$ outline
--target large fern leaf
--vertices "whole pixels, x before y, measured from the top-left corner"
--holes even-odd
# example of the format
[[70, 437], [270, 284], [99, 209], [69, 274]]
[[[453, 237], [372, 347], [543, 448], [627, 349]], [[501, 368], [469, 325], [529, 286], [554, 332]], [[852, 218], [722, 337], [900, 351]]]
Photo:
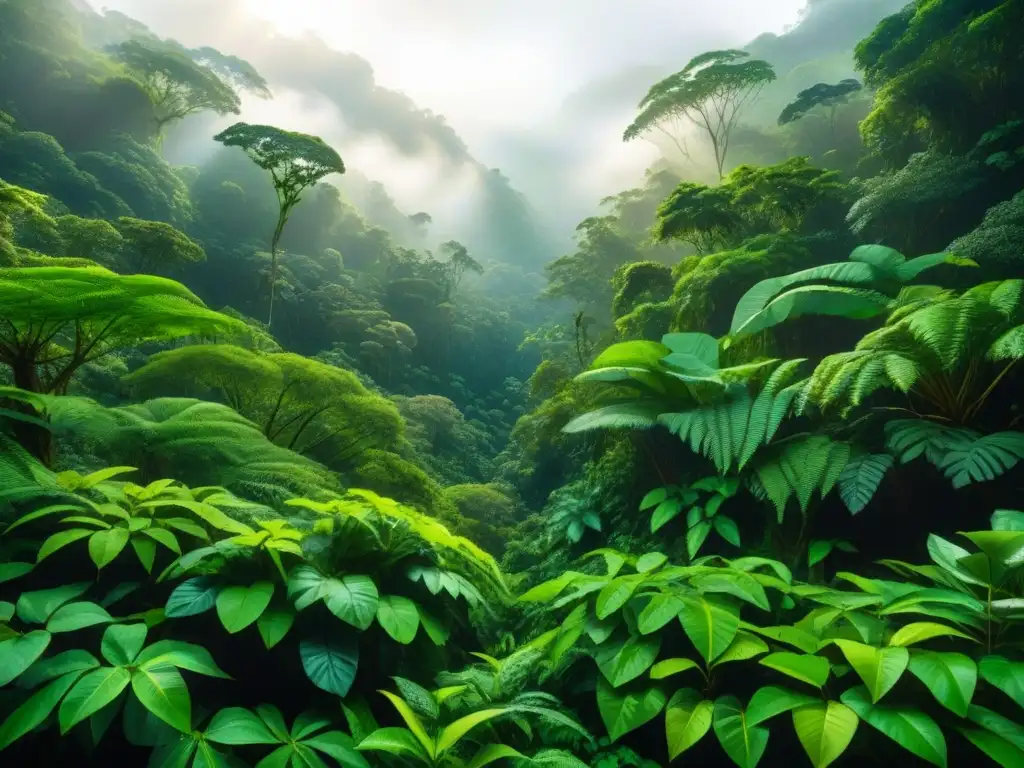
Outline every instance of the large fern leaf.
[[942, 458], [938, 466], [951, 481], [954, 488], [958, 489], [972, 483], [990, 481], [1010, 470], [1024, 457], [1024, 433], [1007, 431], [988, 435], [979, 438], [968, 444], [956, 447], [948, 451]]
[[825, 435], [810, 435], [791, 439], [779, 445], [772, 456], [759, 462], [755, 468], [756, 476], [760, 489], [775, 507], [781, 523], [788, 501], [795, 496], [802, 512], [806, 513], [816, 492], [823, 499], [833, 488], [849, 462], [852, 447], [847, 443], [834, 441]]
[[635, 402], [626, 402], [603, 407], [572, 419], [562, 430], [567, 433], [576, 433], [600, 429], [641, 429], [652, 428], [658, 424], [658, 417], [663, 405], [657, 403]]
[[852, 514], [857, 514], [867, 506], [877, 491], [885, 475], [894, 464], [894, 458], [888, 454], [866, 454], [852, 459], [839, 477], [839, 493], [844, 503]]

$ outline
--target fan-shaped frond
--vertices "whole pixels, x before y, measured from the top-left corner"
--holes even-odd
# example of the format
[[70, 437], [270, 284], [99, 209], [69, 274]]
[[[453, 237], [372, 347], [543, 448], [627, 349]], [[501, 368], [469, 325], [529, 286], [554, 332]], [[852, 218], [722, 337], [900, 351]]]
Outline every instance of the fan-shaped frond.
[[839, 495], [851, 513], [856, 514], [864, 509], [877, 491], [885, 475], [894, 464], [894, 458], [888, 454], [866, 454], [852, 459], [839, 477]]

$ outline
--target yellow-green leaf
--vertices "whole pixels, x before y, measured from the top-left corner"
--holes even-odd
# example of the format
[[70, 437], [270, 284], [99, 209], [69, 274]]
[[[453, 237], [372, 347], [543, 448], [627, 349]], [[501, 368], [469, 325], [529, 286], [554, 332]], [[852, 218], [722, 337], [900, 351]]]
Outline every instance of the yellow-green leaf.
[[833, 701], [805, 705], [793, 710], [793, 722], [797, 736], [809, 757], [814, 768], [825, 768], [841, 756], [848, 747], [858, 727], [859, 719], [855, 712], [843, 704]]
[[893, 635], [889, 642], [889, 646], [907, 646], [937, 637], [957, 637], [977, 642], [973, 637], [957, 629], [933, 622], [916, 622], [904, 626]]

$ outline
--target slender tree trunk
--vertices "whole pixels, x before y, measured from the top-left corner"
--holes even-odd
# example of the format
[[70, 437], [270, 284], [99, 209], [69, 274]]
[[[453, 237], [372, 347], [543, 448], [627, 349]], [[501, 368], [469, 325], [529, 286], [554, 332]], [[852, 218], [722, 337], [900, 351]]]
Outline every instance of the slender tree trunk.
[[267, 325], [269, 330], [272, 326], [274, 305], [275, 301], [278, 260], [278, 247], [288, 215], [288, 208], [282, 207], [279, 214], [279, 218], [272, 238], [271, 247], [270, 299]]
[[[14, 420], [12, 428], [15, 440], [27, 451], [46, 466], [52, 466], [54, 458], [52, 433], [43, 426], [25, 421]], [[15, 360], [11, 365], [15, 387], [27, 391], [42, 394], [44, 389], [34, 360]], [[26, 403], [14, 402], [11, 409], [29, 416], [35, 416], [34, 408]]]

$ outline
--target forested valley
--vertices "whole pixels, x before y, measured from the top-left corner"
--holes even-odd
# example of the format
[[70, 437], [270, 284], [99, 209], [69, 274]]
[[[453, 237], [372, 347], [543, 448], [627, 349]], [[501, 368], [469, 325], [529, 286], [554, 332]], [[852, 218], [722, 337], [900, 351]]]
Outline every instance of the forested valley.
[[[320, 136], [241, 118], [250, 103], [273, 115], [277, 79], [295, 75], [305, 41], [258, 59], [211, 47], [191, 48], [118, 11], [99, 12], [80, 0], [0, 0], [0, 764], [203, 768], [740, 766], [1024, 766], [1024, 99], [1024, 0], [812, 0], [798, 25], [735, 49], [699, 51], [643, 85], [621, 142], [653, 142], [660, 158], [630, 188], [593, 202], [568, 252], [555, 250], [514, 179], [473, 159], [441, 117], [417, 111], [478, 184], [473, 231], [459, 238], [435, 235], [432, 211], [404, 211], [374, 174]], [[200, 142], [201, 160], [176, 162], [185, 143]]]

